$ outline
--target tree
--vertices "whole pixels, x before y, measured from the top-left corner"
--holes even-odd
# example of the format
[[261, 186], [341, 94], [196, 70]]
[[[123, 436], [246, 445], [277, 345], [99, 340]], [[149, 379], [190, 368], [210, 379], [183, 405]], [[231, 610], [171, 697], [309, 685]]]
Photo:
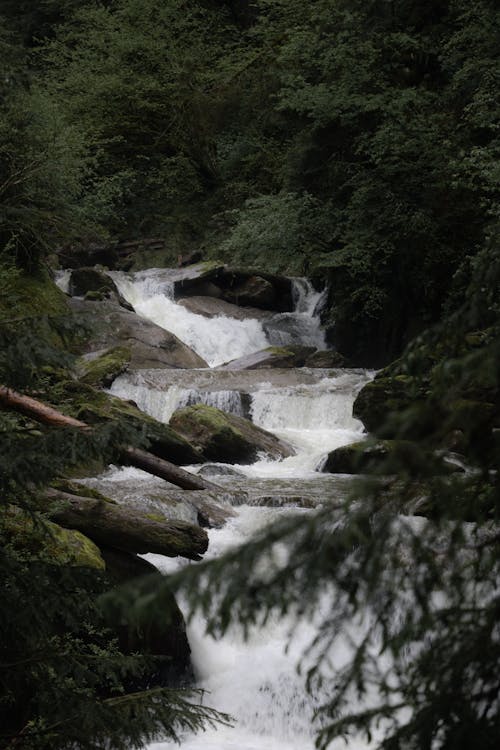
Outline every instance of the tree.
[[[174, 738], [182, 728], [195, 728], [219, 718], [214, 712], [194, 706], [192, 691], [167, 686], [161, 677], [165, 666], [160, 658], [127, 652], [119, 642], [117, 631], [105, 620], [97, 598], [111, 587], [96, 547], [82, 536], [72, 536], [47, 519], [53, 509], [47, 495], [48, 485], [73, 467], [98, 456], [109, 461], [125, 442], [140, 442], [140, 437], [123, 424], [110, 423], [85, 431], [77, 428], [55, 429], [43, 427], [13, 412], [0, 410], [0, 584], [2, 603], [0, 619], [0, 748], [38, 750], [53, 748], [139, 748], [159, 734]], [[41, 269], [29, 275], [4, 262], [0, 275], [0, 381], [11, 387], [21, 387], [24, 392], [49, 391], [63, 378], [70, 377], [71, 346], [74, 342], [74, 321], [69, 320], [63, 297]], [[162, 605], [163, 617], [168, 617], [168, 600]], [[141, 628], [147, 631], [148, 621], [142, 621]]]
[[[494, 231], [484, 251], [476, 256], [464, 306], [416, 340], [390, 371], [398, 378], [412, 377], [424, 389], [425, 399], [411, 402], [407, 409], [387, 416], [393, 431], [416, 442], [409, 458], [392, 460], [357, 486], [344, 507], [326, 507], [306, 517], [289, 518], [258, 535], [253, 541], [215, 561], [182, 571], [169, 579], [169, 586], [182, 590], [193, 610], [200, 609], [207, 615], [209, 632], [221, 636], [234, 621], [244, 629], [264, 623], [272, 612], [319, 620], [318, 632], [307, 653], [309, 691], [321, 693], [317, 747], [326, 750], [331, 739], [359, 734], [376, 739], [376, 746], [388, 750], [466, 750], [473, 742], [491, 750], [497, 746], [500, 727], [498, 660], [500, 656], [499, 531], [500, 500], [498, 434], [500, 379], [500, 276], [498, 236]], [[456, 424], [451, 409], [443, 425], [441, 403], [473, 397], [477, 399], [467, 427], [480, 441], [469, 441], [465, 458], [475, 470], [466, 474], [436, 478], [418, 452], [440, 442]], [[491, 404], [493, 418], [485, 425], [481, 406]], [[118, 606], [130, 606], [130, 595], [123, 591]]]

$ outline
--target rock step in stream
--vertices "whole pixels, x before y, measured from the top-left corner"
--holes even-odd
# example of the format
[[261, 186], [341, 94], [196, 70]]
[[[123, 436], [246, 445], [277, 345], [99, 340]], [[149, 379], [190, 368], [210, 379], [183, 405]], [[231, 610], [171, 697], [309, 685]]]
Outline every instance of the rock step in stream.
[[[234, 515], [218, 528], [208, 529], [209, 543], [205, 558], [210, 559], [239, 544], [283, 514], [311, 513], [317, 505], [340, 502], [346, 495], [349, 478], [320, 472], [329, 451], [362, 438], [364, 426], [351, 415], [355, 396], [373, 373], [334, 367], [336, 353], [328, 351], [318, 315], [322, 296], [308, 282], [240, 272], [216, 266], [181, 269], [152, 269], [134, 274], [110, 273], [117, 290], [115, 299], [77, 299], [71, 304], [94, 315], [96, 335], [89, 347], [89, 358], [116, 345], [129, 345], [133, 351], [121, 374], [114, 373], [110, 394], [133, 402], [148, 415], [179, 430], [210, 462], [183, 467], [225, 489], [232, 500]], [[219, 642], [206, 635], [202, 618], [195, 617], [187, 629], [196, 684], [208, 691], [203, 701], [234, 716], [234, 727], [211, 728], [199, 736], [182, 737], [181, 750], [312, 750], [314, 743], [313, 713], [323, 695], [308, 696], [303, 677], [296, 672], [297, 661], [315, 634], [314, 623], [300, 623], [286, 653], [290, 620], [269, 621], [264, 628], [251, 631], [247, 642], [235, 627]], [[111, 467], [99, 476], [82, 481], [87, 487], [96, 488], [119, 503], [137, 505], [152, 513], [168, 507], [172, 516], [193, 523], [197, 511], [188, 499], [198, 492], [183, 492], [132, 467]], [[182, 414], [208, 414], [218, 409], [228, 414], [217, 428], [234, 444], [240, 442], [241, 422], [267, 432], [278, 450], [274, 453], [269, 443], [256, 449], [253, 455], [229, 455], [206, 449], [209, 441], [200, 423], [181, 426]], [[145, 558], [163, 572], [170, 572], [187, 563], [182, 560], [149, 553]], [[169, 750], [179, 746], [158, 740], [150, 750]], [[144, 350], [147, 328], [153, 324], [153, 337]], [[117, 294], [136, 312], [120, 309]], [[182, 362], [176, 357], [185, 345], [189, 359]], [[286, 359], [284, 348], [299, 360]], [[105, 333], [98, 319], [106, 317]]]

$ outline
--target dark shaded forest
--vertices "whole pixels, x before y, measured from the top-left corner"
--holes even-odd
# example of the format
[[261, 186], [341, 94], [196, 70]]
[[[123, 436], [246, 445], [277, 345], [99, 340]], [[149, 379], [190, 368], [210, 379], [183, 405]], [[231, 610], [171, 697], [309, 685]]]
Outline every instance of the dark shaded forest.
[[[0, 382], [57, 404], [58, 382], [78, 350], [78, 334], [56, 295], [46, 295], [44, 284], [53, 268], [100, 263], [118, 269], [174, 265], [189, 256], [311, 278], [318, 288], [329, 288], [324, 320], [330, 342], [354, 367], [384, 368], [365, 395], [378, 412], [372, 431], [379, 437], [409, 439], [437, 450], [456, 449], [472, 467], [463, 485], [438, 482], [411, 455], [388, 467], [407, 483], [427, 483], [433, 522], [484, 524], [466, 575], [443, 579], [431, 553], [439, 532], [411, 545], [423, 575], [414, 581], [418, 592], [456, 585], [436, 640], [442, 661], [422, 657], [409, 676], [406, 699], [416, 711], [405, 732], [396, 729], [383, 746], [387, 750], [497, 748], [500, 735], [498, 696], [499, 621], [498, 552], [500, 391], [500, 104], [500, 13], [497, 0], [161, 0], [1, 0], [0, 17]], [[90, 434], [42, 429], [26, 418], [0, 410], [1, 478], [0, 748], [136, 748], [161, 733], [171, 736], [217, 718], [207, 709], [193, 708], [189, 696], [148, 681], [152, 660], [126, 651], [108, 628], [97, 598], [110, 587], [97, 574], [53, 564], [45, 554], [42, 490], [81, 461], [110, 460], [124, 443], [145, 446], [144, 433], [123, 419], [102, 424]], [[383, 560], [383, 528], [370, 520], [388, 500], [375, 480], [360, 490], [366, 506], [327, 548], [336, 562], [362, 540], [367, 556], [352, 569], [308, 568], [307, 551], [325, 543], [317, 525], [307, 532], [284, 528], [310, 576], [271, 580], [266, 596], [236, 600], [235, 588], [223, 592], [239, 620], [253, 619], [249, 607], [279, 607], [279, 596], [305, 597], [331, 575], [346, 594], [346, 614], [369, 599], [385, 628], [386, 642], [404, 665], [404, 647], [433, 631], [433, 612], [426, 606], [391, 635], [389, 598], [399, 579], [398, 554], [391, 552], [392, 585], [372, 559]], [[32, 523], [33, 544], [20, 550], [9, 541], [13, 526]], [[459, 570], [464, 538], [456, 532], [450, 544], [448, 570]], [[333, 702], [326, 712], [336, 727], [322, 736], [323, 747], [349, 724], [335, 723], [340, 704]], [[369, 728], [378, 715], [357, 716], [352, 723]], [[222, 568], [213, 568], [206, 579], [217, 588]], [[126, 241], [140, 249], [136, 256], [118, 252]], [[256, 547], [242, 568], [251, 569], [263, 547]], [[380, 715], [391, 714], [390, 685]], [[470, 577], [482, 590], [469, 601]], [[147, 249], [159, 237], [161, 249]]]

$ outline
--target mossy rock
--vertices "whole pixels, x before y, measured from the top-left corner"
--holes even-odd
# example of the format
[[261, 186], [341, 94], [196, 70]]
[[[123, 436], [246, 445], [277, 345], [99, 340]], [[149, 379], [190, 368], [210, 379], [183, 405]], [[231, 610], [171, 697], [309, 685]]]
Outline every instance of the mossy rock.
[[16, 549], [27, 552], [44, 562], [58, 566], [83, 567], [104, 570], [105, 564], [99, 549], [89, 538], [77, 531], [63, 528], [57, 524], [28, 513], [15, 506], [8, 506], [1, 523], [2, 530], [8, 540]]
[[0, 298], [0, 319], [11, 319], [14, 305], [15, 305], [15, 319], [25, 319], [27, 324], [35, 326], [39, 329], [43, 327], [40, 333], [53, 346], [62, 347], [65, 343], [60, 331], [65, 328], [64, 335], [68, 334], [69, 330], [68, 322], [71, 315], [66, 296], [57, 286], [46, 271], [40, 270], [32, 274], [21, 273], [16, 279], [11, 292], [4, 298]]
[[[177, 464], [202, 463], [205, 459], [202, 453], [190, 444], [183, 436], [176, 433], [171, 427], [156, 420], [138, 409], [134, 404], [109, 395], [81, 381], [70, 380], [59, 383], [52, 391], [52, 403], [63, 412], [92, 425], [96, 425], [114, 420], [121, 421], [124, 426], [132, 428], [143, 436], [148, 444], [148, 450], [159, 457]], [[72, 476], [84, 476], [87, 472], [83, 471]]]
[[408, 407], [414, 402], [423, 398], [423, 394], [419, 387], [416, 379], [407, 375], [397, 375], [393, 377], [378, 377], [364, 386], [355, 400], [353, 406], [353, 415], [362, 421], [364, 426], [369, 432], [382, 437], [393, 437], [392, 431], [387, 422], [391, 412], [399, 412]]
[[350, 474], [372, 473], [401, 474], [420, 476], [445, 475], [460, 471], [458, 467], [445, 462], [441, 457], [427, 450], [417, 443], [406, 440], [365, 440], [340, 447], [330, 452], [321, 471], [329, 473]]
[[209, 460], [227, 463], [252, 463], [258, 458], [258, 454], [262, 452], [274, 458], [282, 458], [293, 454], [293, 449], [288, 445], [271, 434], [243, 418], [203, 404], [196, 405], [177, 410], [170, 420], [170, 425], [203, 453]]
[[94, 386], [98, 386], [109, 387], [118, 376], [126, 371], [131, 359], [131, 351], [130, 347], [124, 346], [117, 346], [106, 351], [94, 357], [80, 360], [80, 367], [81, 373], [80, 380], [85, 383]]

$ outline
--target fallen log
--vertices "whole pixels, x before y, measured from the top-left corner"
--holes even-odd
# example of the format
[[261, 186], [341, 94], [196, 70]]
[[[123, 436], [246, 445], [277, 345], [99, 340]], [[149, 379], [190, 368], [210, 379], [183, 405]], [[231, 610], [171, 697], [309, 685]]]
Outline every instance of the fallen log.
[[49, 489], [47, 495], [50, 500], [56, 500], [57, 504], [48, 514], [51, 520], [67, 528], [78, 530], [97, 543], [124, 551], [140, 554], [150, 552], [172, 557], [181, 556], [193, 560], [199, 560], [208, 547], [208, 536], [201, 527], [181, 520], [158, 520], [143, 510], [107, 502], [100, 499], [73, 495], [57, 490]]
[[[184, 489], [205, 490], [223, 492], [222, 488], [200, 477], [192, 475], [167, 461], [159, 458], [146, 451], [126, 446], [121, 453], [120, 463], [140, 468], [149, 473], [164, 479]], [[39, 422], [50, 426], [78, 428], [84, 430], [91, 430], [90, 426], [86, 423], [61, 413], [55, 409], [33, 398], [20, 394], [13, 390], [4, 386], [0, 386], [0, 403], [3, 407], [17, 411]]]

